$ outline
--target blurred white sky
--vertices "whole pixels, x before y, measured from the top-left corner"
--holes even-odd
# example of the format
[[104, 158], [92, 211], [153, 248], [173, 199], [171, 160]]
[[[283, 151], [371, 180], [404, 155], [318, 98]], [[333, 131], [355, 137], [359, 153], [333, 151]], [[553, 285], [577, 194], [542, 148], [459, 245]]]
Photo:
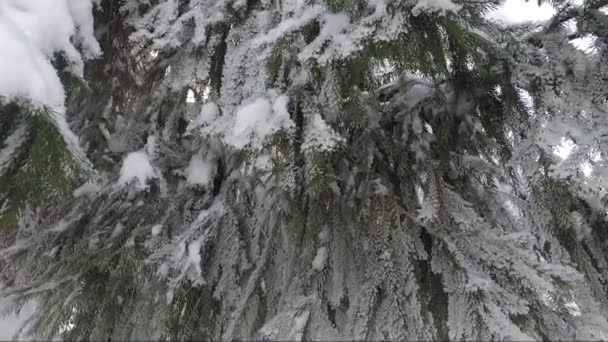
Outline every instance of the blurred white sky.
[[506, 24], [516, 24], [534, 22], [545, 21], [551, 18], [555, 11], [549, 4], [545, 3], [539, 6], [537, 0], [531, 0], [527, 2], [522, 0], [507, 0], [503, 7], [487, 15], [489, 18], [494, 20], [503, 22]]

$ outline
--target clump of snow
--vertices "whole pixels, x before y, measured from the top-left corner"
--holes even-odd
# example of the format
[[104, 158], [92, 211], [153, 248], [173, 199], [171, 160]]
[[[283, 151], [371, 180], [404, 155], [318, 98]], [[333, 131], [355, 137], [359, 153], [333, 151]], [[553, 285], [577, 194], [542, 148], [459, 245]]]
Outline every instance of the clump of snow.
[[204, 186], [208, 186], [213, 180], [215, 174], [216, 168], [215, 162], [204, 160], [200, 155], [196, 154], [192, 156], [189, 165], [185, 168], [185, 173], [188, 185], [198, 186], [196, 185]]
[[201, 264], [201, 254], [200, 256], [201, 242], [203, 242], [199, 239], [191, 242], [188, 246], [187, 260], [186, 264], [194, 268], [198, 276], [202, 275]]
[[294, 340], [297, 341], [303, 341], [304, 339], [304, 331], [309, 320], [310, 314], [310, 310], [306, 310], [299, 315], [295, 317], [294, 316], [292, 333], [289, 335], [293, 336]]
[[560, 145], [557, 145], [553, 147], [553, 153], [557, 156], [562, 160], [566, 160], [572, 153], [576, 148], [578, 146], [572, 140], [565, 137], [560, 138]]
[[93, 33], [92, 0], [3, 0], [0, 4], [0, 40], [3, 45], [0, 55], [0, 94], [10, 99], [23, 98], [31, 100], [35, 105], [48, 106], [59, 112], [64, 111], [64, 90], [51, 61], [55, 52], [63, 52], [71, 64], [70, 68], [75, 75], [82, 77], [84, 65], [82, 57], [72, 42], [77, 43], [82, 46], [85, 58], [92, 58], [100, 55], [101, 51]]
[[134, 247], [135, 245], [135, 239], [132, 235], [126, 242], [124, 246], [127, 247]]
[[138, 188], [142, 190], [148, 188], [147, 181], [151, 179], [158, 178], [158, 176], [151, 163], [148, 156], [144, 151], [140, 150], [135, 152], [129, 153], [124, 160], [120, 172], [120, 176], [118, 180], [118, 185], [124, 186], [134, 181]]
[[267, 97], [260, 97], [240, 107], [237, 111], [235, 117], [234, 125], [230, 131], [225, 137], [226, 143], [237, 148], [243, 148], [248, 145], [254, 148], [261, 148], [264, 141], [267, 137], [283, 129], [288, 129], [294, 126], [287, 110], [287, 105], [289, 101], [288, 97], [284, 95], [280, 95], [271, 102]]
[[203, 105], [199, 114], [195, 120], [195, 125], [207, 125], [213, 122], [218, 117], [220, 112], [218, 106], [213, 102], [208, 102]]
[[101, 50], [93, 34], [92, 0], [2, 0], [0, 4], [0, 41], [3, 47], [0, 52], [0, 98], [10, 101], [17, 100], [29, 101], [34, 107], [46, 107], [52, 120], [59, 130], [70, 150], [81, 164], [88, 169], [92, 168], [75, 135], [70, 129], [65, 118], [65, 93], [61, 82], [51, 62], [57, 52], [63, 52], [68, 62], [68, 68], [76, 76], [82, 78], [84, 67], [83, 57], [74, 45], [81, 46], [85, 58], [92, 58], [100, 55]]
[[564, 304], [564, 305], [567, 310], [569, 314], [575, 317], [581, 316], [581, 312], [580, 308], [576, 302], [574, 301], [570, 301]]
[[46, 105], [57, 108], [63, 108], [64, 100], [64, 95], [61, 83], [55, 71], [45, 55], [34, 46], [27, 44], [28, 38], [7, 16], [6, 3], [0, 3], [0, 40], [4, 46], [0, 55], [0, 72], [2, 76], [0, 83], [0, 95], [6, 96], [10, 100], [17, 98], [26, 98], [38, 105]]
[[57, 222], [53, 227], [49, 229], [51, 232], [60, 233], [65, 231], [73, 227], [73, 224], [77, 222], [77, 221], [81, 219], [82, 215], [80, 214], [73, 218], [68, 220], [66, 219], [62, 219]]
[[28, 248], [32, 245], [32, 241], [29, 239], [17, 239], [11, 246], [1, 249], [0, 250], [0, 259], [10, 257]]
[[322, 243], [325, 243], [329, 241], [329, 231], [326, 225], [323, 228], [318, 234], [319, 241]]
[[158, 236], [162, 232], [163, 226], [160, 224], [156, 224], [158, 225], [154, 225], [151, 229], [151, 232], [153, 236]]
[[419, 204], [421, 204], [421, 208], [417, 210], [417, 219], [422, 223], [426, 221], [430, 221], [434, 219], [435, 218], [437, 214], [437, 210], [434, 204], [431, 200], [426, 199], [424, 200]]
[[197, 102], [194, 91], [192, 89], [188, 89], [186, 98], [185, 102], [188, 103], [195, 103]]
[[456, 4], [449, 0], [418, 0], [417, 4], [412, 8], [412, 14], [415, 16], [423, 12], [429, 12], [433, 13], [438, 12], [445, 15], [449, 12], [457, 13], [461, 8], [461, 6]]
[[292, 16], [278, 24], [278, 25], [265, 34], [260, 36], [253, 40], [254, 47], [264, 44], [271, 43], [277, 40], [286, 34], [296, 30], [304, 26], [324, 12], [325, 8], [322, 6], [308, 6], [300, 15]]
[[[37, 311], [38, 304], [34, 299], [30, 299], [16, 312], [11, 312], [8, 314], [0, 317], [0, 340], [4, 341], [17, 340], [27, 340], [23, 333], [23, 329], [30, 321]], [[4, 313], [8, 309], [13, 305], [10, 298], [4, 298], [0, 299], [0, 312]]]
[[113, 239], [119, 236], [124, 231], [126, 227], [122, 223], [118, 222], [120, 223], [117, 223], [112, 232], [111, 237]]
[[[410, 109], [414, 107], [423, 100], [427, 98], [433, 94], [433, 89], [431, 84], [421, 82], [417, 82], [412, 85], [404, 95], [404, 99], [406, 106]], [[420, 132], [422, 131], [420, 128]]]
[[273, 112], [274, 110], [274, 115], [282, 120], [289, 119], [289, 113], [287, 108], [289, 103], [289, 97], [285, 95], [279, 95], [275, 100], [272, 106]]
[[332, 128], [327, 125], [327, 124], [319, 114], [314, 114], [307, 124], [304, 142], [302, 146], [302, 150], [330, 151], [339, 143], [343, 140]]
[[269, 171], [273, 168], [273, 163], [272, 156], [268, 154], [262, 154], [257, 156], [254, 162], [254, 167], [262, 171]]
[[321, 26], [319, 34], [312, 43], [307, 46], [298, 56], [301, 61], [305, 61], [311, 58], [315, 58], [319, 63], [323, 65], [329, 62], [338, 56], [342, 57], [347, 56], [360, 48], [357, 43], [356, 34], [352, 32], [354, 29], [349, 16], [343, 13], [333, 14], [326, 13], [320, 18]]
[[312, 263], [312, 266], [314, 270], [320, 271], [324, 269], [327, 263], [328, 253], [328, 251], [326, 247], [320, 247], [322, 248], [318, 248], [316, 255]]
[[28, 126], [25, 124], [21, 124], [6, 138], [4, 140], [4, 145], [2, 149], [0, 149], [0, 175], [3, 175], [12, 164], [18, 154], [18, 150], [26, 140], [28, 131]]
[[89, 180], [73, 191], [73, 196], [77, 198], [77, 197], [86, 196], [93, 194], [94, 194], [100, 191], [101, 187], [100, 185], [94, 182]]
[[151, 156], [155, 155], [158, 145], [157, 141], [157, 137], [153, 135], [149, 136], [148, 137], [144, 149], [147, 154]]

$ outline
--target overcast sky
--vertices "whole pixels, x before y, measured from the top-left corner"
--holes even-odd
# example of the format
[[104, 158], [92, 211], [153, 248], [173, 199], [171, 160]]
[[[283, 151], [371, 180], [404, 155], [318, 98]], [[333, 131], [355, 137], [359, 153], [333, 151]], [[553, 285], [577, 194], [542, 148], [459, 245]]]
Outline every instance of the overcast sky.
[[489, 14], [489, 18], [509, 24], [516, 24], [532, 22], [545, 21], [551, 18], [554, 12], [554, 10], [549, 4], [545, 3], [539, 6], [537, 0], [531, 0], [527, 2], [520, 0], [507, 0], [503, 7]]

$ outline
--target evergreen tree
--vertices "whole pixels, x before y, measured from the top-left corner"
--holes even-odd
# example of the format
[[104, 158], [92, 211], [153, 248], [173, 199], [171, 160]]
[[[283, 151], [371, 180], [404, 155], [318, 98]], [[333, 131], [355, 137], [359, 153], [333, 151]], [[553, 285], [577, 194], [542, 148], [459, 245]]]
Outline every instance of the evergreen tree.
[[[251, 1], [191, 0], [60, 0], [73, 24], [63, 31], [64, 39], [30, 42], [43, 53], [33, 56], [57, 73], [43, 78], [55, 93], [0, 83], [0, 94], [5, 95], [0, 112], [0, 280], [4, 285], [0, 292], [12, 311], [33, 300], [38, 309], [15, 338], [87, 340], [231, 340], [236, 339], [305, 340], [592, 340], [608, 338], [608, 272], [606, 224], [608, 170], [606, 166], [607, 131], [607, 1], [589, 0], [579, 5], [555, 0], [556, 16], [546, 24], [501, 28], [484, 16], [502, 1], [398, 0]], [[0, 38], [13, 8], [37, 14], [45, 0], [9, 0], [0, 11]], [[594, 38], [593, 52], [581, 52], [570, 42], [581, 37]], [[553, 151], [566, 142], [573, 150], [561, 161]]]

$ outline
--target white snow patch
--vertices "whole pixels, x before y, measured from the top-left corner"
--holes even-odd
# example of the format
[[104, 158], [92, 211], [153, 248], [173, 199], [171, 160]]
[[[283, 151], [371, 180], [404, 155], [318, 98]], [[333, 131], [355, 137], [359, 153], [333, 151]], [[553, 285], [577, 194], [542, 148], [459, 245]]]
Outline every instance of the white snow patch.
[[195, 103], [197, 102], [196, 99], [194, 92], [192, 89], [187, 90], [186, 103]]
[[119, 236], [125, 229], [126, 228], [124, 224], [121, 223], [117, 223], [113, 231], [112, 230], [111, 238], [113, 239]]
[[[84, 67], [83, 57], [87, 59], [99, 56], [101, 51], [93, 33], [92, 0], [1, 0], [0, 5], [0, 40], [2, 47], [0, 54], [0, 98], [10, 101], [17, 100], [28, 100], [34, 107], [45, 108], [67, 144], [68, 148], [87, 170], [93, 168], [79, 144], [78, 139], [70, 129], [65, 117], [65, 93], [58, 75], [51, 62], [56, 52], [62, 52], [68, 62], [68, 69], [76, 76], [82, 79]], [[83, 55], [76, 49], [76, 45], [81, 46]]]
[[0, 94], [10, 99], [21, 98], [30, 99], [36, 106], [48, 106], [57, 111], [62, 113], [64, 109], [64, 89], [51, 63], [54, 53], [63, 51], [69, 61], [71, 70], [77, 77], [82, 77], [84, 65], [82, 58], [72, 42], [77, 43], [82, 46], [85, 58], [92, 58], [100, 55], [101, 51], [93, 33], [92, 0], [2, 0], [0, 4], [0, 40], [3, 45], [0, 55]]
[[274, 112], [274, 115], [282, 120], [289, 119], [289, 113], [287, 108], [289, 103], [289, 97], [285, 95], [279, 95], [274, 101], [272, 108]]
[[554, 146], [553, 151], [553, 153], [557, 156], [562, 160], [563, 160], [567, 159], [574, 150], [576, 148], [576, 144], [570, 139], [563, 137], [560, 142], [560, 145]]
[[587, 34], [582, 37], [574, 39], [570, 42], [573, 46], [582, 51], [589, 54], [593, 54], [597, 52], [597, 49], [595, 45], [596, 39], [596, 37], [591, 34]]
[[254, 162], [254, 167], [262, 171], [269, 171], [272, 169], [273, 165], [273, 161], [271, 156], [267, 154], [262, 154], [257, 156]]
[[296, 30], [318, 17], [326, 9], [322, 6], [309, 6], [298, 16], [294, 16], [284, 20], [271, 30], [265, 34], [259, 36], [253, 40], [254, 47], [264, 44], [271, 43], [288, 33]]
[[17, 156], [19, 149], [26, 140], [28, 131], [28, 126], [25, 124], [20, 124], [4, 141], [4, 147], [0, 151], [0, 175], [4, 174], [11, 165]]
[[154, 225], [151, 229], [151, 232], [153, 236], [158, 236], [162, 232], [163, 226], [160, 224], [156, 224], [158, 225]]
[[318, 112], [311, 117], [307, 124], [304, 142], [302, 145], [302, 149], [306, 151], [307, 150], [328, 151], [333, 149], [338, 144], [344, 140], [325, 122]]
[[349, 55], [360, 48], [358, 39], [361, 34], [360, 32], [354, 32], [355, 26], [351, 24], [351, 18], [347, 15], [343, 13], [325, 13], [320, 19], [321, 28], [319, 33], [315, 40], [304, 49], [298, 56], [299, 61], [306, 61], [312, 58], [316, 59], [319, 64], [324, 65], [336, 58], [345, 57]]
[[18, 312], [13, 312], [5, 316], [3, 311], [8, 309], [11, 304], [9, 300], [0, 299], [0, 322], [0, 341], [10, 341], [14, 338], [17, 340], [24, 341], [25, 336], [17, 335], [23, 327], [27, 324], [29, 320], [36, 312], [38, 305], [35, 300], [30, 300], [25, 303]]
[[591, 177], [591, 176], [593, 172], [593, 168], [592, 164], [588, 161], [585, 161], [580, 164], [580, 166], [581, 170], [584, 176], [584, 177], [588, 178]]
[[0, 249], [0, 259], [2, 258], [6, 258], [10, 257], [19, 253], [25, 249], [29, 248], [32, 244], [32, 241], [28, 239], [18, 239], [10, 246], [3, 249]]
[[202, 106], [200, 111], [198, 115], [191, 120], [186, 129], [187, 133], [189, 133], [196, 128], [201, 127], [205, 127], [211, 125], [220, 115], [220, 111], [217, 105], [213, 102], [207, 102]]
[[101, 190], [101, 186], [98, 184], [94, 182], [89, 180], [73, 191], [73, 195], [75, 198], [83, 196], [86, 196], [97, 193]]
[[235, 117], [234, 125], [229, 133], [225, 137], [225, 142], [237, 148], [243, 148], [249, 145], [253, 148], [261, 148], [264, 141], [267, 137], [283, 129], [288, 129], [294, 126], [287, 110], [288, 97], [284, 95], [280, 95], [274, 99], [273, 103], [268, 99], [264, 97], [260, 97], [240, 107], [237, 111]]
[[73, 223], [79, 220], [82, 216], [82, 214], [79, 215], [69, 220], [68, 220], [64, 218], [64, 219], [59, 220], [53, 227], [48, 230], [55, 233], [61, 233], [65, 231], [70, 228]]
[[152, 156], [157, 152], [158, 144], [157, 140], [159, 139], [155, 136], [153, 135], [149, 135], [146, 141], [146, 145], [144, 147], [145, 152], [149, 155]]
[[[433, 90], [432, 85], [424, 83], [415, 83], [407, 91], [404, 96], [404, 100], [406, 104], [410, 109], [414, 107], [423, 100], [427, 98], [433, 94]], [[422, 122], [420, 122], [420, 132], [422, 132]]]
[[319, 232], [318, 236], [319, 240], [321, 243], [325, 243], [329, 241], [329, 231], [327, 227], [328, 226], [324, 226], [322, 230]]
[[213, 102], [208, 102], [203, 105], [199, 114], [197, 118], [196, 119], [196, 124], [203, 125], [212, 123], [219, 115], [219, 109], [217, 105]]
[[312, 266], [314, 270], [320, 271], [324, 269], [327, 263], [328, 255], [328, 251], [326, 247], [319, 247], [317, 251], [316, 255], [312, 263]]
[[449, 12], [457, 13], [461, 8], [461, 6], [456, 4], [449, 0], [418, 0], [417, 4], [413, 7], [412, 12], [413, 15], [416, 16], [423, 12], [429, 12], [433, 13], [438, 12], [445, 15]]
[[135, 246], [135, 239], [132, 235], [126, 242], [124, 246], [127, 247], [131, 247]]
[[430, 199], [423, 199], [421, 203], [420, 202], [421, 207], [417, 211], [417, 219], [422, 223], [433, 220], [436, 216], [437, 215], [437, 211], [435, 206]]
[[215, 174], [216, 168], [215, 162], [204, 160], [200, 155], [196, 154], [192, 156], [189, 165], [185, 168], [185, 173], [187, 180], [188, 185], [195, 185], [208, 186], [213, 180]]
[[129, 153], [123, 161], [118, 182], [119, 185], [124, 186], [134, 181], [139, 189], [145, 189], [148, 187], [147, 183], [148, 179], [159, 178], [151, 163], [147, 154], [142, 150], [138, 151]]
[[575, 317], [581, 316], [581, 311], [579, 307], [576, 302], [572, 301], [565, 303], [564, 307], [565, 306], [569, 314]]
[[201, 258], [200, 252], [201, 246], [201, 240], [196, 240], [191, 242], [188, 246], [188, 254], [187, 264], [195, 268], [196, 271], [199, 276], [202, 274], [201, 266], [200, 264], [202, 259]]
[[293, 327], [291, 336], [293, 336], [295, 341], [302, 341], [303, 339], [303, 334], [307, 324], [310, 316], [310, 311], [306, 310], [294, 318], [294, 325]]

